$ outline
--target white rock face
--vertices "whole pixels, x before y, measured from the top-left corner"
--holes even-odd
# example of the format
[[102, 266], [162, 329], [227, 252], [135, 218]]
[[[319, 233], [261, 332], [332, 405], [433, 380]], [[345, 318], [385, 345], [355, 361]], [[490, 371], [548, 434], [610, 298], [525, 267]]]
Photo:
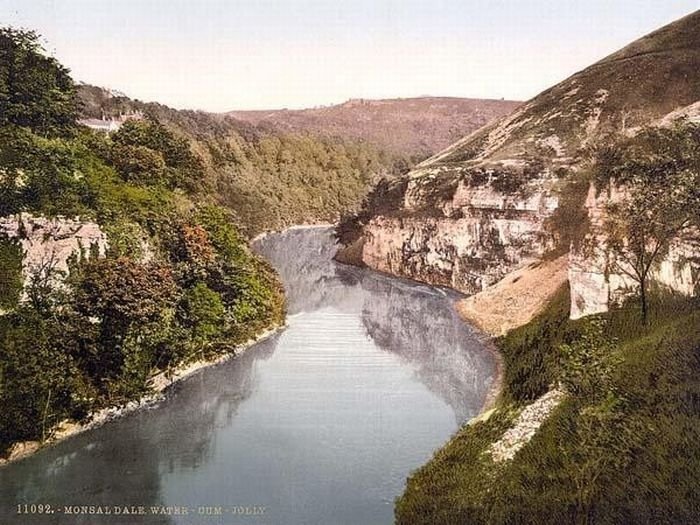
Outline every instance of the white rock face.
[[45, 276], [49, 271], [58, 277], [68, 274], [68, 261], [72, 254], [81, 254], [88, 257], [92, 248], [100, 255], [104, 255], [108, 247], [107, 236], [96, 223], [59, 217], [51, 219], [23, 213], [18, 215], [0, 218], [0, 232], [10, 238], [19, 240], [24, 253], [23, 264], [23, 275], [26, 283], [30, 277], [39, 273]]
[[[439, 170], [423, 170], [421, 175], [411, 180], [404, 196], [403, 209], [409, 212], [400, 216], [376, 216], [364, 227], [361, 259], [366, 265], [377, 270], [434, 284], [448, 286], [467, 294], [475, 294], [494, 284], [509, 274], [540, 258], [553, 244], [545, 229], [545, 221], [559, 205], [556, 196], [549, 190], [547, 178], [533, 180], [534, 189], [523, 195], [506, 195], [494, 190], [488, 185], [470, 186], [462, 181], [439, 199], [432, 198], [439, 206], [424, 214], [421, 207], [429, 198], [428, 190], [440, 176]], [[604, 312], [636, 291], [636, 283], [627, 276], [610, 270], [615, 267], [606, 249], [604, 237], [590, 238], [583, 244], [592, 248], [571, 250], [568, 273], [571, 291], [571, 319]], [[673, 242], [667, 255], [652, 272], [651, 280], [681, 294], [693, 295], [699, 292], [700, 264], [700, 233], [692, 230]], [[593, 231], [602, 226], [606, 202], [624, 197], [624, 193], [613, 189], [598, 195], [591, 186], [585, 203]]]
[[[605, 246], [605, 237], [595, 233], [589, 235], [584, 244], [588, 249], [572, 249], [570, 253], [569, 266], [569, 278], [571, 293], [571, 318], [576, 319], [589, 315], [607, 312], [612, 305], [618, 304], [637, 290], [637, 283], [626, 275], [612, 271], [616, 266]], [[698, 293], [700, 273], [700, 231], [689, 231], [673, 241], [667, 254], [650, 273], [650, 280], [676, 292], [690, 296]], [[601, 226], [605, 218], [605, 207], [608, 202], [621, 200], [624, 196], [623, 191], [612, 188], [597, 195], [595, 187], [591, 184], [586, 202], [591, 228], [594, 232]]]
[[462, 182], [439, 201], [440, 212], [428, 217], [418, 211], [427, 198], [424, 192], [434, 175], [429, 173], [410, 182], [404, 198], [404, 208], [416, 213], [406, 217], [375, 216], [364, 229], [363, 236], [362, 261], [370, 267], [385, 272], [434, 284], [449, 286], [467, 294], [476, 293], [496, 282], [515, 269], [538, 258], [551, 247], [553, 240], [544, 232], [544, 222], [557, 206], [557, 199], [542, 181], [534, 181], [533, 186], [541, 188], [522, 194], [503, 194], [486, 185], [470, 186]]
[[529, 442], [544, 422], [565, 397], [564, 391], [554, 388], [523, 409], [512, 427], [505, 432], [501, 438], [490, 446], [488, 451], [495, 462], [507, 461], [513, 459], [517, 452]]

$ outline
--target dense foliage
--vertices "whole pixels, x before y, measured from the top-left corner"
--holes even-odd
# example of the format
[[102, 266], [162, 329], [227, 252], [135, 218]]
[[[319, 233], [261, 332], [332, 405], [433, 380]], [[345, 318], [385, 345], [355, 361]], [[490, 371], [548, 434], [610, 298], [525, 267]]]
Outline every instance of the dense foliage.
[[0, 309], [0, 405], [0, 451], [21, 440], [47, 439], [58, 422], [66, 418], [83, 418], [96, 409], [133, 400], [148, 391], [153, 374], [192, 360], [234, 351], [236, 346], [283, 320], [284, 308], [281, 285], [268, 265], [251, 253], [235, 226], [231, 212], [211, 203], [203, 189], [207, 174], [205, 162], [188, 141], [154, 118], [129, 121], [117, 132], [107, 136], [76, 125], [75, 89], [66, 70], [42, 52], [35, 34], [8, 29], [0, 32], [2, 47], [0, 104], [0, 217], [24, 212], [46, 216], [76, 216], [97, 222], [109, 236], [109, 248], [103, 257], [91, 246], [71, 258], [69, 276], [59, 276], [50, 264], [24, 282], [25, 300], [19, 300], [22, 289], [22, 251], [17, 239], [0, 238]]
[[[187, 140], [202, 161], [202, 175], [194, 189], [232, 210], [241, 229], [250, 234], [300, 223], [335, 221], [342, 212], [356, 209], [371, 186], [378, 178], [406, 172], [414, 162], [407, 155], [392, 153], [360, 140], [301, 132], [282, 132], [272, 128], [256, 127], [227, 116], [191, 111], [177, 111], [158, 104], [133, 101], [124, 96], [113, 96], [96, 87], [82, 85], [79, 91], [83, 116], [143, 115], [162, 124], [182, 140]], [[151, 157], [141, 148], [150, 146], [142, 141], [133, 142], [132, 138], [139, 135], [132, 130], [118, 141], [123, 145], [120, 152], [128, 154], [118, 157], [126, 172], [138, 179], [141, 165], [150, 165], [158, 171], [159, 160]]]

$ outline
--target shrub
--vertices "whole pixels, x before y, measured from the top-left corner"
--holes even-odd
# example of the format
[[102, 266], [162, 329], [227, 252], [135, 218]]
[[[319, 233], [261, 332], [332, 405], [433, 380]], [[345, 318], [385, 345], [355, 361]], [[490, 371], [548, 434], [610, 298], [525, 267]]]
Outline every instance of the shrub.
[[225, 308], [220, 295], [211, 289], [204, 283], [199, 282], [183, 294], [178, 310], [178, 314], [181, 325], [191, 330], [192, 336], [197, 341], [205, 342], [220, 333], [224, 325]]
[[23, 258], [23, 252], [20, 244], [15, 240], [0, 236], [0, 309], [12, 309], [17, 305], [23, 288], [22, 264]]

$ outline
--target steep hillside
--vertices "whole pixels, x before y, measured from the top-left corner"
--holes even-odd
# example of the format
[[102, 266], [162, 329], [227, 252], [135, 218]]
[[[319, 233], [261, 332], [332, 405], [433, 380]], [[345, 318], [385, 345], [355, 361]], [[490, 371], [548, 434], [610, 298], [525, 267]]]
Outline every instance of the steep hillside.
[[476, 133], [435, 156], [426, 165], [459, 165], [465, 161], [487, 161], [518, 160], [526, 162], [539, 157], [556, 165], [570, 163], [587, 146], [609, 133], [633, 130], [697, 101], [700, 90], [700, 74], [697, 67], [700, 60], [700, 13], [696, 12], [644, 37], [547, 90], [522, 106], [511, 116]]
[[425, 465], [413, 473], [395, 507], [397, 525], [510, 524], [685, 524], [696, 523], [700, 514], [700, 412], [694, 399], [700, 392], [700, 312], [697, 301], [658, 302], [649, 324], [641, 324], [636, 308], [624, 308], [599, 316], [573, 321], [569, 319], [569, 296], [563, 286], [545, 311], [532, 322], [496, 340], [505, 364], [502, 392], [496, 408], [467, 424]]
[[[470, 135], [422, 163], [404, 177], [381, 189], [386, 196], [379, 207], [368, 206], [357, 218], [354, 231], [347, 224], [344, 230], [354, 232], [344, 237], [364, 264], [390, 273], [446, 285], [473, 295], [515, 270], [553, 251], [565, 252], [588, 218], [584, 204], [588, 189], [586, 169], [592, 153], [651, 124], [659, 124], [684, 115], [697, 116], [697, 102], [700, 97], [700, 12], [696, 12], [639, 40], [538, 95], [507, 116]], [[585, 302], [576, 289], [572, 290], [573, 302]]]
[[472, 99], [448, 97], [420, 97], [418, 98], [375, 100], [363, 99], [352, 99], [342, 104], [318, 108], [298, 110], [233, 111], [228, 114], [242, 120], [256, 124], [268, 125], [277, 130], [288, 132], [308, 131], [325, 135], [360, 139], [397, 153], [421, 160], [441, 150], [460, 138], [480, 128], [495, 119], [513, 111], [520, 103], [512, 101]]
[[535, 97], [508, 116], [476, 132], [419, 165], [407, 175], [377, 186], [356, 218], [342, 222], [337, 232], [348, 247], [339, 257], [387, 272], [456, 288], [471, 295], [458, 306], [461, 314], [493, 335], [503, 361], [501, 392], [493, 408], [462, 427], [432, 459], [409, 477], [404, 494], [396, 501], [396, 523], [410, 525], [430, 524], [697, 523], [698, 515], [700, 409], [697, 404], [700, 338], [698, 285], [700, 274], [700, 20], [699, 11], [636, 42]]

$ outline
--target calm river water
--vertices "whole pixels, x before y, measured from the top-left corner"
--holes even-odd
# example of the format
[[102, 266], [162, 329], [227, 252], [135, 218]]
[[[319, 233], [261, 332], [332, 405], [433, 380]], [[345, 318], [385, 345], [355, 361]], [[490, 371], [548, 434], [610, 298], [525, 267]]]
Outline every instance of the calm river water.
[[[394, 498], [401, 493], [410, 472], [427, 461], [461, 424], [478, 413], [494, 375], [494, 362], [473, 331], [455, 315], [451, 293], [332, 262], [335, 246], [329, 228], [293, 229], [264, 237], [255, 246], [280, 272], [289, 296], [289, 326], [277, 335], [252, 347], [238, 358], [201, 371], [171, 388], [166, 399], [155, 407], [138, 411], [51, 447], [27, 459], [0, 470], [0, 524], [142, 524], [203, 525], [271, 524], [290, 525], [367, 525], [392, 523]], [[51, 515], [17, 515], [17, 504], [51, 504]], [[184, 507], [185, 515], [157, 515], [163, 507]], [[67, 507], [90, 505], [89, 514], [66, 515]]]

